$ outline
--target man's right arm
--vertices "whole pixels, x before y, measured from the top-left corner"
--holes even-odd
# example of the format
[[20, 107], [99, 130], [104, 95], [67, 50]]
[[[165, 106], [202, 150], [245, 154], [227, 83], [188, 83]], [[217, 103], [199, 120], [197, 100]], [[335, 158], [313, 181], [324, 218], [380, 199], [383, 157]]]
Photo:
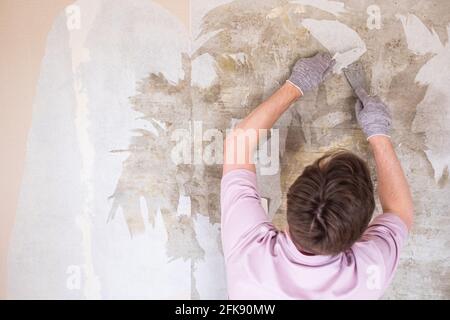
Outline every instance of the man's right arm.
[[368, 140], [375, 158], [378, 181], [378, 192], [383, 211], [398, 215], [410, 230], [413, 223], [413, 203], [409, 187], [400, 163], [397, 157], [393, 146], [389, 137], [381, 135], [372, 136], [369, 140]]

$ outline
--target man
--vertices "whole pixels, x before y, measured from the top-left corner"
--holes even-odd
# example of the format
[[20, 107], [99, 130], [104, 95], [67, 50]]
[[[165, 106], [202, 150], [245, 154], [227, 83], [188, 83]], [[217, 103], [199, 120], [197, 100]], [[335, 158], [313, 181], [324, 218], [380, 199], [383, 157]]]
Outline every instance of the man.
[[413, 219], [413, 205], [408, 185], [390, 139], [391, 118], [386, 106], [379, 98], [369, 96], [363, 88], [356, 88], [357, 102], [355, 107], [357, 120], [367, 138], [375, 159], [378, 182], [378, 192], [383, 212], [370, 223], [375, 206], [373, 185], [366, 163], [359, 157], [349, 152], [343, 151], [328, 154], [307, 167], [290, 188], [287, 195], [287, 217], [288, 229], [284, 232], [276, 230], [262, 207], [256, 181], [255, 167], [250, 156], [244, 156], [245, 161], [237, 161], [233, 155], [252, 155], [258, 143], [258, 134], [252, 139], [246, 132], [253, 130], [269, 129], [294, 101], [301, 98], [303, 94], [318, 87], [335, 63], [329, 54], [322, 53], [306, 59], [300, 59], [295, 65], [289, 80], [268, 99], [251, 112], [226, 138], [223, 174], [221, 185], [221, 221], [223, 250], [225, 258], [229, 297], [233, 299], [371, 299], [380, 297], [391, 281], [398, 263], [400, 251], [404, 244]]

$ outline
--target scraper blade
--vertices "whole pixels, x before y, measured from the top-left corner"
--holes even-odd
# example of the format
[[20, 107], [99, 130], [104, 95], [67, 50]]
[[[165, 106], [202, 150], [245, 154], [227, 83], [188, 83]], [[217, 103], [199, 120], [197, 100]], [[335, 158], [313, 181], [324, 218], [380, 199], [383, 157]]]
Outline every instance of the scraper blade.
[[368, 88], [365, 71], [364, 72], [363, 66], [361, 62], [357, 61], [350, 65], [346, 68], [343, 69], [345, 75], [352, 88], [355, 90], [358, 88], [364, 88], [367, 93], [368, 89]]

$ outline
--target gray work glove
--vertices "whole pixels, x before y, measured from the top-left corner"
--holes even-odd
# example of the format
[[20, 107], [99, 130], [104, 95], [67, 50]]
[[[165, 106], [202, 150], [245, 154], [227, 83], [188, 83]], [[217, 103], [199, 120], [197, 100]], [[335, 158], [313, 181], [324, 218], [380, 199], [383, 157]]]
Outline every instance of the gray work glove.
[[302, 58], [297, 61], [288, 80], [287, 81], [294, 85], [303, 94], [308, 91], [312, 90], [319, 86], [319, 85], [331, 71], [335, 63], [330, 54], [328, 53], [319, 53], [314, 56], [309, 58]]
[[392, 120], [390, 113], [386, 105], [382, 102], [378, 96], [369, 96], [364, 88], [359, 88], [354, 91], [359, 99], [358, 99], [355, 105], [356, 118], [368, 141], [373, 136], [381, 135], [390, 137], [390, 132]]

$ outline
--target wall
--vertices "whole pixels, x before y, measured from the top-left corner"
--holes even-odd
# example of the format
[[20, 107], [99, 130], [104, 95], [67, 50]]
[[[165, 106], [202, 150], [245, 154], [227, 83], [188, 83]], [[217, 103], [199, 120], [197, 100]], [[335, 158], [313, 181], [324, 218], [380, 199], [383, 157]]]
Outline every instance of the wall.
[[73, 1], [62, 1], [48, 0], [36, 2], [28, 1], [14, 1], [6, 0], [0, 2], [0, 35], [3, 42], [3, 48], [0, 52], [0, 68], [1, 72], [0, 89], [0, 146], [2, 153], [0, 160], [0, 192], [1, 196], [0, 209], [0, 298], [6, 298], [6, 260], [9, 238], [14, 218], [22, 173], [26, 147], [26, 139], [31, 121], [32, 104], [39, 72], [40, 63], [45, 50], [46, 38], [55, 17], [62, 9]]
[[[349, 1], [343, 3], [335, 1], [191, 1], [189, 19], [182, 20], [152, 1], [134, 0], [125, 5], [118, 1], [79, 1], [56, 18], [48, 37], [33, 109], [33, 122], [28, 141], [26, 166], [10, 253], [9, 295], [22, 298], [179, 298], [222, 298], [226, 296], [223, 262], [220, 252], [218, 195], [220, 165], [205, 163], [194, 151], [192, 164], [174, 163], [172, 149], [178, 147], [171, 134], [195, 135], [199, 127], [217, 135], [246, 114], [285, 79], [293, 62], [300, 56], [308, 56], [319, 50], [329, 50], [336, 55], [340, 66], [359, 59], [365, 64], [373, 92], [379, 94], [391, 107], [394, 120], [393, 140], [412, 186], [417, 213], [416, 225], [387, 298], [449, 298], [448, 278], [449, 208], [448, 194], [449, 134], [449, 89], [448, 4], [444, 1], [407, 1], [394, 5], [389, 1], [376, 1], [382, 17], [380, 28], [369, 28], [367, 6], [373, 2]], [[262, 195], [268, 200], [268, 211], [278, 226], [284, 226], [284, 191], [305, 165], [330, 148], [345, 147], [368, 159], [373, 171], [373, 163], [362, 135], [354, 122], [352, 91], [337, 67], [333, 77], [291, 109], [277, 124], [280, 135], [280, 170], [259, 177]], [[201, 146], [214, 149], [216, 138]], [[82, 20], [75, 19], [78, 11]]]

